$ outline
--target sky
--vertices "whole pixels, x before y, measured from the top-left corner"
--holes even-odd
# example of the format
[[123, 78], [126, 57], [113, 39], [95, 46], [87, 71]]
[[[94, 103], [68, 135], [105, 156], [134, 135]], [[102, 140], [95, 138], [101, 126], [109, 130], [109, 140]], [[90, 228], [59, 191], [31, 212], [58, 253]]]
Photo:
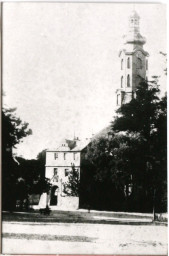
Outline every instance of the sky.
[[160, 75], [160, 85], [163, 94], [166, 89], [166, 79], [164, 75], [165, 59], [160, 55], [159, 51], [166, 53], [166, 4], [134, 4], [96, 3], [81, 3], [9, 2], [3, 3], [3, 61], [2, 65], [3, 75], [3, 106], [8, 107], [17, 107], [16, 115], [28, 123], [34, 134], [25, 138], [14, 151], [18, 155], [28, 159], [35, 158], [42, 149], [57, 148], [60, 142], [65, 138], [73, 139], [74, 135], [82, 139], [89, 138], [110, 124], [116, 108], [116, 89], [120, 87], [120, 61], [118, 55], [119, 51], [123, 46], [123, 36], [128, 30], [128, 18], [134, 7], [140, 17], [140, 33], [148, 39], [143, 48], [149, 52], [149, 75]]

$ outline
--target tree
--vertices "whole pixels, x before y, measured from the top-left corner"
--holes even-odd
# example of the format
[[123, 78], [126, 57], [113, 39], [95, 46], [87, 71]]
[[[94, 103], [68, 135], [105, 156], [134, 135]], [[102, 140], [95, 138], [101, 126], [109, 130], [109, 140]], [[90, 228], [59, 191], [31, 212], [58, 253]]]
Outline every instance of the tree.
[[45, 175], [45, 171], [46, 157], [46, 149], [42, 150], [37, 156], [37, 160], [38, 164], [39, 172], [42, 178], [43, 177], [44, 179]]
[[154, 131], [154, 128], [158, 113], [158, 109], [159, 99], [158, 95], [159, 91], [159, 87], [157, 83], [148, 83], [145, 81], [141, 83], [140, 84], [136, 91], [136, 97], [132, 99], [129, 103], [125, 104], [122, 105], [117, 111], [117, 116], [113, 122], [112, 127], [115, 132], [124, 131], [129, 133], [132, 132], [137, 132], [148, 142], [149, 142], [151, 135]]
[[11, 210], [15, 208], [16, 202], [16, 198], [17, 190], [16, 186], [17, 178], [16, 172], [17, 173], [18, 164], [15, 160], [12, 153], [12, 148], [22, 141], [23, 138], [27, 136], [32, 134], [32, 130], [28, 128], [28, 123], [24, 122], [19, 118], [17, 117], [15, 113], [16, 109], [7, 109], [3, 108], [2, 113], [2, 209]]
[[156, 211], [163, 211], [163, 212], [167, 210], [167, 95], [166, 95], [160, 100], [158, 108], [158, 116], [155, 125], [156, 128], [154, 134], [153, 138], [154, 144], [153, 143], [154, 166], [154, 170], [152, 171], [155, 171], [154, 176], [154, 193], [155, 193], [154, 197], [154, 202]]
[[22, 158], [23, 157], [16, 157], [17, 162], [18, 160], [19, 165], [17, 169], [17, 174], [18, 178], [21, 177], [24, 179], [27, 185], [28, 189], [28, 191], [30, 194], [35, 193], [40, 193], [38, 192], [37, 191], [37, 185], [40, 180], [45, 180], [45, 162], [46, 150], [42, 150], [37, 156], [37, 159], [30, 159], [30, 160]]
[[47, 193], [49, 193], [52, 186], [50, 182], [50, 179], [43, 177], [41, 178], [40, 178], [35, 187], [35, 191], [34, 192], [38, 194]]
[[[135, 169], [140, 173], [140, 178], [142, 175], [142, 189], [145, 195], [144, 196], [149, 202], [156, 197], [156, 202], [158, 193], [158, 210], [162, 210], [161, 202], [162, 198], [162, 188], [165, 182], [166, 184], [166, 167], [167, 137], [167, 117], [166, 110], [167, 102], [166, 97], [160, 99], [158, 95], [159, 93], [159, 87], [156, 80], [152, 82], [150, 83], [144, 82], [140, 83], [136, 91], [136, 98], [134, 98], [128, 103], [121, 106], [117, 111], [117, 116], [112, 124], [112, 127], [115, 132], [124, 132], [129, 135], [133, 134], [137, 134], [142, 142], [142, 150], [140, 153], [140, 158], [143, 164], [140, 170], [140, 165], [135, 165]], [[146, 199], [145, 202], [146, 205]]]
[[27, 136], [32, 134], [32, 130], [28, 128], [29, 124], [27, 122], [23, 122], [20, 118], [17, 117], [15, 112], [16, 110], [16, 108], [11, 109], [9, 108], [7, 109], [3, 108], [2, 111], [2, 148], [4, 151], [8, 148], [10, 148], [14, 147], [19, 143], [20, 143], [23, 138]]
[[37, 156], [37, 159], [25, 159], [21, 157], [15, 157], [19, 165], [16, 166], [15, 174], [16, 184], [15, 183], [16, 189], [16, 194], [15, 196], [18, 201], [17, 202], [21, 211], [24, 206], [24, 204], [25, 200], [28, 204], [29, 202], [29, 195], [33, 195], [32, 196], [33, 199], [35, 194], [38, 195], [44, 193], [42, 192], [46, 192], [48, 193], [51, 187], [50, 180], [46, 178], [45, 177], [45, 160], [46, 150], [42, 150]]
[[[138, 170], [136, 173], [135, 166], [138, 164], [141, 170], [142, 163], [140, 159], [140, 153], [142, 150], [142, 142], [137, 135], [129, 135], [118, 134], [112, 133], [112, 137], [100, 137], [99, 139], [92, 141], [88, 147], [86, 152], [85, 159], [82, 160], [81, 177], [83, 188], [82, 190], [83, 198], [87, 197], [89, 201], [92, 200], [91, 205], [99, 209], [116, 210], [130, 210], [130, 206], [128, 202], [131, 201], [131, 197], [133, 196], [133, 191], [136, 191], [136, 184], [139, 184], [140, 178], [138, 175]], [[87, 189], [88, 187], [90, 187], [90, 192], [86, 191], [84, 194], [85, 188]], [[135, 203], [135, 209], [137, 208]]]
[[37, 160], [35, 159], [30, 159], [30, 160], [22, 158], [23, 157], [16, 157], [17, 160], [19, 164], [17, 168], [16, 176], [19, 180], [21, 177], [24, 181], [27, 189], [27, 194], [32, 194], [36, 192], [36, 184], [39, 182], [41, 175], [39, 164]]
[[68, 182], [64, 183], [64, 193], [70, 196], [73, 196], [78, 197], [79, 195], [80, 178], [80, 175], [78, 169], [77, 171], [74, 165], [72, 165], [72, 168], [68, 176]]
[[[149, 83], [143, 81], [136, 90], [136, 97], [126, 104], [121, 106], [117, 111], [117, 115], [115, 119], [112, 123], [112, 132], [111, 136], [104, 136], [91, 142], [87, 148], [87, 151], [82, 162], [81, 174], [81, 178], [84, 182], [82, 191], [83, 198], [87, 197], [89, 202], [93, 197], [92, 206], [98, 209], [142, 211], [151, 212], [155, 200], [158, 202], [158, 212], [166, 208], [166, 159], [166, 137], [167, 133], [166, 126], [167, 117], [166, 106], [166, 97], [160, 99], [158, 95], [159, 91], [159, 87], [157, 81]], [[86, 194], [84, 191], [86, 186]], [[164, 206], [161, 205], [163, 201]]]

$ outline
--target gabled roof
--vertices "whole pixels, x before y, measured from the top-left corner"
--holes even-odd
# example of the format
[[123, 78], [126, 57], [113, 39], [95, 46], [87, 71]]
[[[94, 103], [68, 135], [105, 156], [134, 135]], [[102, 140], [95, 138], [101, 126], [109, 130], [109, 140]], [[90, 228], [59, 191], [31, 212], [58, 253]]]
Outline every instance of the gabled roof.
[[101, 137], [108, 137], [108, 135], [112, 132], [111, 125], [108, 125], [98, 133], [91, 138], [92, 139], [80, 140], [69, 140], [65, 139], [59, 147], [54, 149], [49, 149], [45, 151], [49, 152], [79, 152], [86, 148], [91, 142], [100, 138]]
[[51, 151], [54, 152], [71, 152], [78, 151], [78, 152], [84, 149], [91, 141], [92, 140], [82, 140], [84, 141], [76, 140], [69, 140], [65, 139], [61, 144], [59, 147], [51, 149], [45, 150], [49, 152]]
[[89, 140], [79, 141], [76, 146], [76, 147], [71, 150], [72, 151], [81, 151], [88, 146], [88, 145], [91, 141], [90, 138]]

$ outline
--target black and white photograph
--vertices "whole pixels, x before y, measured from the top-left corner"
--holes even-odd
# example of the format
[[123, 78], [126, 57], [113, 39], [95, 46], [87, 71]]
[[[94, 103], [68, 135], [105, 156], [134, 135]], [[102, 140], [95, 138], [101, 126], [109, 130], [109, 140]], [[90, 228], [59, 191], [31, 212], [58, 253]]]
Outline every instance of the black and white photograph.
[[66, 254], [167, 255], [168, 242], [167, 231], [168, 227], [167, 198], [167, 5], [163, 3], [140, 3], [136, 2], [126, 3], [100, 2], [1, 2], [1, 68], [2, 98], [2, 211], [2, 254]]

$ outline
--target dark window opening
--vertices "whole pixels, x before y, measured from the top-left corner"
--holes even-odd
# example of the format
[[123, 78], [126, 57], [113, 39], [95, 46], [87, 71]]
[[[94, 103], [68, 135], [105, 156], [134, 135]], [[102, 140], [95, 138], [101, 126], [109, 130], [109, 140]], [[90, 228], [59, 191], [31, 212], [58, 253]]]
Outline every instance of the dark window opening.
[[121, 70], [123, 70], [123, 58], [121, 61]]
[[121, 88], [123, 88], [123, 75], [121, 78]]
[[69, 169], [65, 169], [65, 176], [66, 178], [69, 174]]
[[57, 205], [58, 201], [58, 187], [57, 186], [53, 186], [51, 189], [51, 196], [50, 205]]
[[139, 57], [137, 60], [137, 67], [138, 69], [142, 69], [142, 61]]
[[54, 168], [54, 172], [53, 179], [54, 182], [58, 182], [58, 169], [56, 168]]
[[127, 68], [130, 69], [130, 58], [128, 56], [127, 63]]
[[55, 161], [58, 157], [58, 153], [55, 152], [54, 155], [54, 156]]
[[146, 60], [146, 70], [148, 70], [148, 60]]
[[130, 76], [128, 74], [127, 79], [127, 87], [130, 87]]

